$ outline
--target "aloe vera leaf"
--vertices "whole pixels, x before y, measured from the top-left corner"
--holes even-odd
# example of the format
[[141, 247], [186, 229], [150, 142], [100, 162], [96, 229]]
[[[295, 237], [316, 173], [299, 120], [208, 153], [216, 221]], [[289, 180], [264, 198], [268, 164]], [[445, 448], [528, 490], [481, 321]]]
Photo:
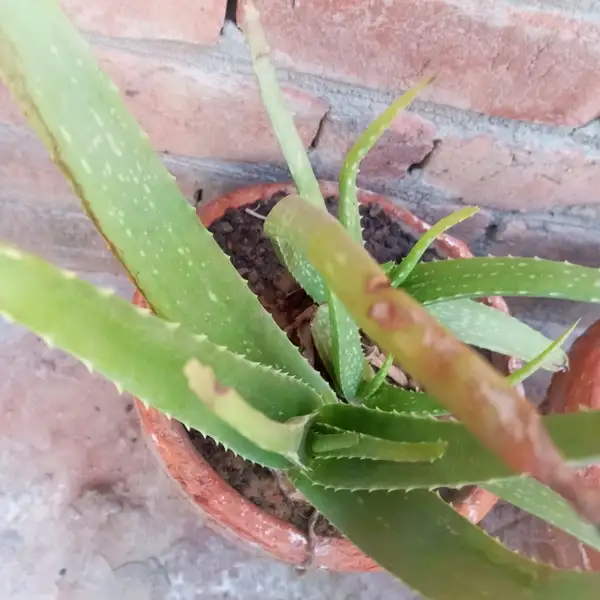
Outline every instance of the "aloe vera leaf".
[[[276, 77], [276, 72], [269, 59], [269, 50], [260, 21], [258, 12], [251, 0], [244, 0], [242, 24], [251, 52], [254, 70], [260, 85], [263, 102], [299, 193], [304, 199], [325, 210], [325, 204], [316, 178], [291, 114], [287, 108]], [[332, 359], [336, 380], [344, 397], [348, 399], [354, 399], [362, 374], [363, 358], [359, 332], [357, 326], [342, 304], [325, 286], [321, 277], [311, 265], [289, 244], [282, 240], [277, 240], [278, 251], [283, 261], [300, 284], [314, 300], [320, 303], [327, 302], [330, 307], [329, 313], [332, 337]]]
[[359, 548], [384, 568], [430, 600], [563, 600], [570, 597], [579, 600], [597, 600], [600, 587], [600, 574], [559, 571], [549, 566], [533, 562], [507, 549], [479, 528], [472, 525], [433, 493], [424, 491], [402, 492], [361, 492], [335, 491], [315, 485], [305, 476], [295, 472], [291, 476], [292, 482], [304, 497]]
[[445, 217], [440, 220], [422, 235], [405, 258], [388, 273], [393, 286], [399, 286], [413, 270], [425, 253], [438, 237], [452, 227], [471, 217], [478, 212], [479, 208], [469, 206], [460, 209]]
[[[269, 48], [260, 21], [259, 14], [251, 0], [243, 0], [243, 6], [241, 26], [246, 38], [250, 51], [254, 70], [260, 89], [263, 103], [295, 184], [300, 195], [307, 201], [325, 210], [324, 200], [304, 146], [277, 80], [276, 71], [269, 58]], [[322, 279], [312, 266], [288, 244], [282, 241], [277, 242], [279, 255], [295, 278], [307, 293], [318, 303], [327, 302], [327, 291]]]
[[[551, 346], [552, 341], [534, 329], [512, 316], [481, 303], [467, 299], [458, 299], [426, 305], [428, 312], [453, 333], [458, 339], [467, 344], [509, 356], [513, 356], [528, 361], [534, 359]], [[543, 359], [540, 367], [552, 371], [560, 370], [568, 364], [565, 352], [559, 347], [553, 347]]]
[[[500, 459], [483, 446], [461, 423], [387, 412], [342, 404], [321, 407], [315, 424], [332, 426], [339, 430], [368, 435], [393, 441], [412, 443], [444, 441], [448, 444], [445, 454], [435, 462], [416, 465], [383, 461], [366, 462], [356, 458], [342, 458], [334, 460], [325, 460], [315, 457], [310, 461], [308, 475], [316, 483], [342, 489], [406, 489], [448, 487], [460, 487], [471, 484], [485, 484], [491, 481], [513, 479], [513, 473]], [[600, 423], [600, 412], [544, 416], [544, 423], [551, 437], [569, 462], [577, 466], [600, 460], [600, 441], [597, 434]]]
[[360, 434], [353, 432], [346, 432], [340, 431], [335, 428], [324, 427], [327, 433], [316, 433], [316, 428], [312, 428], [314, 429], [310, 437], [310, 448], [312, 453], [326, 453], [353, 446], [359, 443]]
[[600, 533], [596, 527], [582, 519], [563, 498], [545, 486], [530, 478], [525, 477], [516, 479], [512, 479], [486, 484], [485, 488], [497, 496], [575, 537], [582, 542], [600, 551]]
[[332, 358], [336, 380], [343, 395], [349, 401], [354, 401], [364, 371], [365, 360], [362, 349], [360, 334], [356, 324], [344, 306], [331, 291], [328, 295], [329, 299], [328, 303], [332, 344]]
[[346, 437], [354, 432], [345, 432], [315, 436], [311, 450], [322, 460], [344, 458], [357, 458], [361, 460], [369, 460], [418, 463], [423, 462], [429, 462], [439, 459], [446, 450], [447, 445], [444, 441], [432, 442], [399, 442], [356, 433], [357, 438], [355, 443], [344, 445], [340, 442], [351, 439]]
[[203, 335], [192, 334], [182, 327], [153, 316], [148, 311], [135, 307], [105, 290], [100, 290], [77, 278], [73, 273], [60, 270], [39, 259], [0, 243], [0, 314], [26, 326], [52, 344], [74, 355], [90, 368], [96, 370], [136, 397], [220, 442], [245, 458], [275, 468], [285, 468], [290, 463], [279, 455], [262, 450], [212, 414], [189, 389], [183, 370], [188, 360], [194, 356], [213, 369], [223, 385], [243, 389], [246, 401], [272, 419], [283, 421], [313, 412], [321, 403], [321, 399], [309, 386], [294, 378], [248, 360], [212, 343]]
[[333, 352], [332, 347], [332, 337], [331, 332], [328, 306], [325, 304], [318, 307], [311, 323], [311, 332], [313, 341], [318, 354], [327, 372], [334, 381], [335, 379], [335, 372], [332, 357]]
[[600, 522], [600, 490], [588, 490], [567, 465], [545, 429], [534, 407], [498, 372], [472, 349], [462, 344], [433, 318], [422, 306], [402, 290], [393, 288], [384, 272], [362, 247], [350, 238], [341, 224], [325, 212], [315, 208], [298, 197], [290, 196], [278, 204], [271, 212], [264, 225], [269, 236], [287, 239], [315, 266], [361, 328], [385, 353], [392, 354], [401, 367], [423, 385], [430, 393], [515, 472], [530, 474], [568, 499], [591, 521]]
[[301, 465], [306, 454], [304, 446], [313, 415], [307, 415], [295, 417], [285, 422], [281, 422], [271, 419], [247, 402], [235, 389], [223, 385], [212, 368], [203, 364], [193, 357], [185, 364], [184, 371], [190, 388], [207, 408], [224, 422], [247, 439], [253, 442], [265, 451], [282, 455], [297, 464]]
[[416, 267], [402, 285], [403, 289], [420, 302], [427, 303], [463, 298], [499, 295], [508, 296], [523, 296], [553, 298], [596, 303], [600, 302], [600, 273], [598, 269], [540, 259], [508, 257], [497, 258], [487, 257], [423, 263]]
[[365, 382], [360, 391], [360, 395], [365, 401], [378, 392], [382, 386], [384, 384], [390, 369], [393, 364], [393, 356], [388, 355], [380, 369], [377, 372], [371, 379]]
[[[321, 305], [317, 310], [311, 324], [311, 333], [318, 353], [327, 371], [336, 384], [336, 389], [349, 401], [355, 401], [359, 385], [367, 370], [366, 362], [363, 353], [358, 329], [342, 304], [332, 295], [328, 304]], [[343, 327], [346, 319], [350, 322], [348, 327]], [[334, 311], [338, 311], [337, 316], [331, 316]]]
[[507, 378], [513, 385], [517, 385], [532, 375], [540, 369], [547, 358], [554, 351], [562, 346], [571, 333], [575, 330], [579, 323], [579, 319], [558, 338], [555, 340], [544, 350], [536, 357], [508, 376]]
[[364, 406], [386, 412], [404, 413], [415, 416], [440, 416], [449, 414], [443, 407], [426, 393], [403, 389], [384, 382], [376, 391], [365, 398], [363, 402]]
[[387, 108], [369, 125], [346, 155], [339, 177], [339, 219], [348, 232], [351, 238], [358, 243], [362, 243], [362, 235], [356, 185], [360, 162], [374, 146], [399, 113], [409, 106], [422, 90], [430, 84], [434, 78], [430, 77], [424, 79], [397, 99]]
[[171, 321], [179, 322], [195, 332], [207, 334], [210, 339], [252, 359], [297, 375], [331, 400], [334, 396], [325, 382], [305, 361], [265, 311], [199, 220], [126, 107], [116, 87], [100, 69], [89, 47], [53, 0], [26, 1], [0, 0], [0, 78], [6, 82], [57, 164], [80, 198], [85, 209], [156, 313]]

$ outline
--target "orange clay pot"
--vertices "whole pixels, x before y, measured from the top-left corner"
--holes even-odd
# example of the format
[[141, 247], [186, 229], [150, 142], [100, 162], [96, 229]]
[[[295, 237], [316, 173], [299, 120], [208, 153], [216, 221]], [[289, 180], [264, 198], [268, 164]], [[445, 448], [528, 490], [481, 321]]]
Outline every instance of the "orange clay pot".
[[[543, 407], [543, 411], [552, 413], [571, 412], [582, 410], [600, 410], [600, 320], [589, 327], [574, 343], [569, 352], [569, 369], [563, 372], [555, 373], [552, 378]], [[566, 568], [578, 568], [593, 571], [600, 571], [600, 553], [578, 542], [573, 538], [561, 532], [556, 532], [554, 546], [559, 548], [559, 566]], [[577, 470], [587, 487], [598, 489], [600, 485], [600, 464], [596, 464]]]
[[[380, 567], [345, 538], [316, 537], [313, 541], [312, 557], [307, 536], [292, 525], [266, 513], [243, 497], [218, 475], [196, 450], [182, 425], [152, 408], [148, 409], [138, 400], [137, 406], [145, 435], [169, 474], [177, 481], [184, 492], [221, 533], [256, 549], [260, 549], [281, 560], [299, 566], [305, 566], [310, 558], [310, 566], [340, 572], [363, 572], [380, 570]], [[277, 183], [247, 187], [198, 206], [197, 213], [205, 227], [222, 217], [226, 210], [254, 203], [257, 199], [267, 199], [279, 191], [295, 193], [294, 185]], [[483, 489], [475, 488], [470, 494], [454, 505], [455, 510], [475, 524], [480, 522], [497, 502], [497, 498]], [[378, 203], [389, 214], [394, 216], [416, 234], [422, 233], [430, 227], [406, 209], [397, 206], [388, 199], [370, 192], [359, 191], [359, 199], [362, 204]], [[473, 256], [464, 243], [449, 236], [444, 236], [435, 243], [437, 250], [451, 258], [465, 258]], [[337, 183], [321, 183], [324, 197], [338, 195]], [[508, 312], [505, 302], [497, 297], [487, 299], [488, 304], [501, 311]], [[134, 302], [139, 305], [145, 305], [142, 295], [135, 293]], [[512, 359], [497, 367], [506, 370], [513, 367]]]

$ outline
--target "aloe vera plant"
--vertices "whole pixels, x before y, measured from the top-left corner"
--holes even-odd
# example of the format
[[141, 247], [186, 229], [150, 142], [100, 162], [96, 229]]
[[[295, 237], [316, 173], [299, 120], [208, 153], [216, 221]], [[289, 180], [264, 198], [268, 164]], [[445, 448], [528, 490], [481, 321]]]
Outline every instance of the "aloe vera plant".
[[[439, 486], [481, 485], [599, 549], [600, 494], [581, 485], [572, 468], [600, 458], [600, 413], [588, 412], [540, 417], [515, 385], [538, 368], [557, 370], [567, 367], [560, 339], [553, 342], [517, 320], [473, 300], [488, 295], [530, 295], [600, 302], [600, 273], [593, 269], [547, 261], [513, 258], [468, 259], [420, 264], [424, 252], [446, 229], [477, 211], [470, 207], [434, 225], [401, 263], [379, 266], [363, 249], [356, 190], [359, 162], [399, 111], [407, 106], [419, 88], [400, 98], [374, 122], [349, 153], [340, 176], [340, 221], [328, 215], [316, 179], [279, 90], [255, 7], [245, 0], [243, 25], [266, 108], [300, 194], [280, 201], [264, 224], [291, 272], [319, 306], [312, 324], [312, 335], [328, 376], [321, 376], [280, 331], [196, 217], [87, 47], [53, 0], [38, 0], [34, 13], [24, 0], [0, 0], [0, 74], [82, 201], [84, 207], [153, 309], [142, 310], [10, 245], [0, 243], [0, 315], [23, 324], [154, 407], [209, 436], [249, 460], [284, 472], [312, 504], [375, 561], [433, 600], [477, 599], [560, 600], [570, 593], [580, 600], [596, 599], [600, 575], [559, 572], [513, 554], [467, 522], [436, 496]], [[511, 377], [498, 373], [468, 345], [523, 358], [527, 365]], [[414, 377], [427, 392], [396, 388], [386, 377], [393, 362]], [[367, 336], [388, 357], [376, 372], [363, 354], [360, 336]]]

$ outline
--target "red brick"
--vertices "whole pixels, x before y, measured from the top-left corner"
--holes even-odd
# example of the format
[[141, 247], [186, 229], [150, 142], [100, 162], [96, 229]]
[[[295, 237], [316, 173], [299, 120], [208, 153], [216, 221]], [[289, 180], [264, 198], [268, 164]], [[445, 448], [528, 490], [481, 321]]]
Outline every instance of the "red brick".
[[[157, 150], [182, 155], [255, 162], [283, 161], [281, 152], [272, 131], [253, 76], [211, 72], [154, 58], [123, 53], [118, 51], [98, 50], [97, 54], [101, 64], [123, 92], [125, 100]], [[302, 138], [306, 146], [310, 145], [328, 108], [327, 102], [290, 86], [284, 88], [285, 96], [294, 115]], [[0, 121], [23, 123], [14, 106], [0, 86]]]
[[224, 20], [227, 0], [177, 0], [176, 7], [171, 0], [60, 0], [62, 7], [77, 26], [84, 30], [97, 32], [108, 36], [151, 39], [165, 39], [204, 44], [217, 43]]
[[600, 237], [594, 229], [571, 225], [561, 222], [540, 224], [532, 223], [527, 223], [519, 219], [512, 219], [503, 225], [487, 247], [486, 251], [495, 256], [504, 256], [508, 255], [530, 257], [536, 256], [550, 260], [565, 261], [595, 267], [600, 266]]
[[582, 151], [538, 148], [529, 150], [507, 144], [489, 135], [483, 135], [470, 138], [448, 138], [439, 143], [424, 169], [425, 181], [446, 190], [459, 197], [467, 204], [478, 204], [504, 209], [528, 211], [542, 210], [559, 206], [594, 204], [600, 203], [600, 157], [594, 158], [588, 156]]
[[[399, 116], [361, 163], [360, 172], [363, 177], [379, 177], [402, 178], [410, 166], [423, 160], [433, 149], [436, 134], [435, 125], [415, 114], [405, 113]], [[316, 147], [316, 152], [324, 163], [333, 163], [341, 166], [344, 156], [375, 116], [374, 114], [359, 121], [328, 115], [321, 128]]]
[[256, 0], [272, 48], [278, 64], [365, 86], [401, 89], [414, 83], [425, 73], [437, 73], [440, 77], [423, 97], [440, 103], [511, 118], [572, 125], [578, 125], [594, 119], [600, 111], [600, 24], [515, 5], [505, 0], [479, 0], [475, 2], [457, 2], [453, 0], [410, 0], [396, 1], [366, 0], [325, 0], [295, 3], [278, 0]]

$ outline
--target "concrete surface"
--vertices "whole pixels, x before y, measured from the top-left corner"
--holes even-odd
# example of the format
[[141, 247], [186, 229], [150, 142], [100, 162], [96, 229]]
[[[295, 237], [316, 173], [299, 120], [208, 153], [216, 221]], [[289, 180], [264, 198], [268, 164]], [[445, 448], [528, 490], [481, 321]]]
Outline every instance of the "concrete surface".
[[[3, 418], [0, 430], [0, 599], [5, 600], [201, 600], [269, 599], [310, 600], [417, 600], [418, 596], [385, 574], [339, 575], [320, 572], [298, 575], [288, 566], [246, 552], [212, 533], [179, 493], [175, 484], [164, 474], [140, 436], [137, 419], [129, 397], [118, 395], [114, 387], [59, 351], [48, 349], [40, 340], [20, 328], [2, 323], [0, 327], [0, 410]], [[508, 538], [513, 547], [525, 543], [528, 550], [549, 549], [547, 528], [508, 507], [501, 507], [488, 522], [489, 528]], [[128, 295], [129, 284], [120, 276], [95, 274], [91, 278], [95, 283], [112, 286]]]

